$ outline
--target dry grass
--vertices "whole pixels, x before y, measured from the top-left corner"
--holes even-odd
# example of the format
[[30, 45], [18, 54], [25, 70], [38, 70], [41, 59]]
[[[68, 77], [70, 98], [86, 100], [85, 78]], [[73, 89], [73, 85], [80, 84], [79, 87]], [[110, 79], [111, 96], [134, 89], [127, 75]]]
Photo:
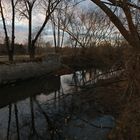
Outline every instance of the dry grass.
[[118, 113], [119, 115], [122, 109], [122, 104], [124, 101], [124, 97], [123, 99], [124, 93], [124, 85], [126, 85], [126, 82], [124, 81], [120, 81], [122, 82], [112, 83], [111, 85], [111, 83], [107, 85], [108, 84], [103, 84], [91, 89], [83, 92], [85, 93], [80, 96], [80, 97], [83, 102], [87, 102], [91, 104], [91, 106], [96, 104], [96, 109], [101, 113], [113, 115], [113, 116], [118, 117]]
[[116, 128], [112, 130], [111, 134], [109, 136], [110, 140], [140, 140], [140, 98], [136, 98], [138, 99], [133, 99], [132, 101], [127, 103], [122, 111], [118, 120]]
[[[102, 113], [109, 114], [115, 116], [117, 121], [116, 127], [113, 129], [109, 135], [109, 139], [112, 140], [140, 140], [140, 99], [139, 95], [135, 95], [130, 98], [127, 98], [127, 96], [125, 93], [128, 82], [129, 81], [127, 81], [119, 82], [119, 83], [103, 86], [101, 86], [94, 89], [90, 92], [86, 94], [83, 94], [81, 98], [86, 102], [91, 102], [91, 104], [96, 102], [97, 108], [101, 107], [103, 111]], [[91, 110], [89, 115], [93, 116]]]
[[140, 74], [139, 72], [140, 68], [140, 64], [136, 56], [134, 60], [133, 58], [129, 66], [127, 68], [128, 74], [128, 80], [129, 82], [128, 87], [126, 91], [124, 99], [125, 99], [125, 102], [122, 103], [123, 108], [121, 111], [120, 115], [119, 115], [116, 128], [114, 128], [109, 136], [110, 140], [140, 140]]

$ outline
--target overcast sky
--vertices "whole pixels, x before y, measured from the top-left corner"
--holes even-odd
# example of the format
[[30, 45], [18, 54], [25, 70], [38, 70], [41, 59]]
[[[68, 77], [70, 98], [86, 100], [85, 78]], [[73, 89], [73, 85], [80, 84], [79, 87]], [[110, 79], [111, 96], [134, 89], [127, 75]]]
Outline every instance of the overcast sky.
[[[28, 21], [25, 19], [21, 19], [23, 20], [16, 19], [16, 36], [15, 41], [19, 43], [25, 43], [27, 41], [28, 29]], [[33, 25], [34, 27], [32, 28], [37, 28], [37, 26], [41, 25], [42, 22], [44, 18], [43, 15], [42, 15], [38, 13], [36, 13], [33, 17]], [[93, 7], [94, 9], [93, 3], [89, 0], [85, 0], [85, 1], [80, 3], [80, 8], [84, 9], [82, 10], [88, 9]], [[51, 36], [51, 27], [48, 23], [46, 28], [48, 31], [47, 33], [49, 37], [50, 40]], [[3, 32], [3, 27], [1, 22], [0, 25], [0, 31]], [[10, 21], [9, 23], [7, 22], [7, 23], [10, 27], [11, 25]], [[9, 31], [10, 33], [10, 28]], [[2, 36], [1, 34], [0, 37]]]

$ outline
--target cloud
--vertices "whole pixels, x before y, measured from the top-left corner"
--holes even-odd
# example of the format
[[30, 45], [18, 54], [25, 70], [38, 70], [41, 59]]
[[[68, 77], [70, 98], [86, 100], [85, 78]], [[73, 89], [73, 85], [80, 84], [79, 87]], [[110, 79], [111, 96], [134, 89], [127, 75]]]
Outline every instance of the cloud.
[[[18, 19], [16, 19], [15, 35], [15, 41], [19, 43], [24, 43], [26, 39], [27, 41], [28, 37], [28, 20], [25, 18], [24, 18], [20, 20]], [[40, 12], [35, 12], [35, 14], [33, 16], [33, 32], [35, 28], [36, 30], [36, 28], [41, 26], [44, 20], [45, 16]], [[85, 1], [81, 3], [80, 2], [80, 7], [83, 9], [87, 9], [91, 7], [92, 5], [93, 7], [93, 2], [89, 1], [91, 0], [87, 0]], [[46, 27], [47, 33], [48, 38], [51, 39], [53, 34], [52, 32], [51, 25], [48, 23]], [[0, 30], [2, 34], [2, 36], [4, 36], [3, 27], [1, 20], [0, 23]], [[8, 35], [11, 35], [11, 24], [10, 22], [12, 21], [6, 23], [8, 23], [8, 30], [10, 34]]]
[[27, 37], [28, 33], [28, 29], [27, 26], [21, 25], [16, 25], [15, 36], [15, 41], [19, 43], [24, 43], [25, 41], [26, 39], [27, 41], [28, 35]]

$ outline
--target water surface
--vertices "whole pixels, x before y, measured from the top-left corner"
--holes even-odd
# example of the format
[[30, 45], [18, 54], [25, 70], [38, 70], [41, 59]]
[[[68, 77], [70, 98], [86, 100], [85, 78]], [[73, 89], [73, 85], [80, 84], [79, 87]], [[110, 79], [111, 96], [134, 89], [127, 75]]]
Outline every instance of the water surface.
[[[67, 126], [68, 121], [73, 114], [72, 108], [73, 102], [78, 102], [74, 100], [73, 95], [78, 93], [80, 85], [85, 85], [88, 81], [92, 81], [93, 77], [95, 74], [88, 71], [79, 71], [72, 74], [60, 76], [45, 76], [21, 82], [14, 84], [8, 85], [0, 88], [0, 140], [17, 140], [15, 139], [22, 140], [64, 140], [69, 139], [65, 137], [66, 132], [62, 130]], [[97, 131], [93, 129], [95, 132]], [[73, 138], [69, 140], [73, 140]]]

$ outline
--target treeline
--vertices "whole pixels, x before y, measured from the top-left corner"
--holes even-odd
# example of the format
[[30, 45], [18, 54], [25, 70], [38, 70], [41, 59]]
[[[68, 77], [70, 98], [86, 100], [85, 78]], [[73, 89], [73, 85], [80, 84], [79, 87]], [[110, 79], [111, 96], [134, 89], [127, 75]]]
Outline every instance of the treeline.
[[[32, 61], [35, 57], [35, 54], [40, 51], [39, 46], [44, 35], [46, 36], [47, 32], [46, 24], [49, 24], [52, 38], [54, 47], [56, 53], [61, 48], [67, 45], [68, 46], [76, 48], [86, 48], [94, 44], [98, 45], [103, 41], [111, 41], [116, 42], [122, 39], [119, 32], [118, 32], [115, 27], [101, 10], [97, 9], [83, 9], [79, 6], [80, 0], [47, 0], [49, 1], [41, 0], [0, 0], [0, 11], [3, 28], [5, 49], [1, 49], [4, 54], [6, 53], [5, 48], [9, 57], [9, 61], [14, 61], [14, 54], [27, 53]], [[25, 26], [28, 28], [27, 35], [27, 43], [26, 48], [18, 46], [14, 40], [22, 37], [16, 35], [16, 28], [19, 18], [21, 22], [25, 22]], [[33, 19], [41, 19], [39, 22]], [[8, 12], [4, 9], [8, 8]], [[33, 17], [36, 15], [36, 18]]]
[[120, 69], [118, 68], [124, 68], [125, 64], [125, 62], [127, 58], [131, 52], [132, 51], [132, 47], [130, 47], [127, 43], [123, 43], [118, 46], [114, 47], [116, 46], [106, 43], [103, 44], [98, 46], [94, 46], [83, 48], [75, 48], [65, 47], [61, 49], [61, 54], [63, 57], [63, 63], [67, 64], [73, 67], [79, 67], [77, 66], [84, 68], [84, 67], [87, 68], [89, 67], [96, 68], [103, 70], [106, 70], [114, 68]]
[[[16, 43], [15, 46], [14, 50], [15, 48], [15, 54], [18, 55], [23, 55], [27, 54], [27, 50], [25, 45], [19, 44]], [[0, 55], [7, 55], [8, 51], [7, 53], [7, 49], [5, 45], [6, 44], [0, 44]]]
[[[46, 25], [50, 20], [52, 17], [54, 12], [58, 9], [64, 9], [69, 5], [76, 5], [74, 4], [79, 3], [78, 1], [76, 2], [72, 0], [71, 1], [67, 0], [46, 0], [48, 1], [42, 0], [0, 0], [0, 12], [2, 27], [3, 27], [4, 39], [5, 45], [8, 53], [7, 53], [9, 57], [9, 61], [13, 61], [14, 59], [15, 49], [16, 45], [15, 42], [15, 38], [19, 38], [19, 36], [16, 36], [16, 24], [18, 20], [25, 20], [23, 21], [27, 26], [28, 30], [27, 35], [28, 39], [27, 44], [27, 51], [30, 58], [32, 61], [35, 57], [36, 47], [37, 42], [39, 39]], [[32, 21], [35, 19], [34, 17], [36, 14], [36, 19], [41, 19], [41, 22], [35, 28], [35, 23]]]
[[[119, 30], [112, 24], [110, 20], [101, 10], [97, 9], [93, 9], [84, 10], [77, 6], [79, 4], [78, 0], [47, 0], [49, 1], [41, 0], [0, 0], [0, 11], [4, 34], [4, 41], [6, 50], [9, 57], [9, 61], [13, 61], [14, 55], [19, 53], [15, 51], [20, 51], [15, 42], [15, 38], [19, 38], [19, 36], [16, 36], [16, 22], [18, 19], [26, 21], [24, 26], [28, 27], [27, 38], [27, 42], [26, 48], [21, 48], [26, 50], [25, 52], [29, 55], [31, 60], [34, 59], [37, 52], [42, 52], [38, 48], [42, 36], [47, 34], [45, 28], [48, 23], [51, 27], [53, 41], [53, 45], [55, 48], [55, 53], [66, 44], [63, 43], [67, 43], [69, 47], [76, 48], [82, 48], [82, 50], [86, 50], [87, 47], [90, 48], [95, 45], [96, 46], [100, 46], [102, 42], [110, 42], [112, 45], [117, 46], [116, 44], [121, 41], [125, 38], [129, 43], [133, 47], [135, 41], [131, 41], [131, 39], [129, 36], [130, 43], [122, 33], [123, 37], [120, 34]], [[43, 20], [39, 24], [37, 21], [37, 26], [34, 21], [34, 15], [37, 15], [36, 19], [38, 18]], [[8, 8], [8, 12], [4, 9]], [[65, 40], [67, 36], [67, 41]]]

